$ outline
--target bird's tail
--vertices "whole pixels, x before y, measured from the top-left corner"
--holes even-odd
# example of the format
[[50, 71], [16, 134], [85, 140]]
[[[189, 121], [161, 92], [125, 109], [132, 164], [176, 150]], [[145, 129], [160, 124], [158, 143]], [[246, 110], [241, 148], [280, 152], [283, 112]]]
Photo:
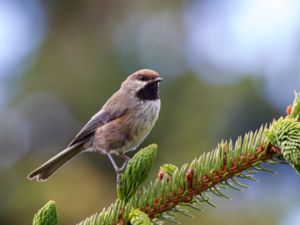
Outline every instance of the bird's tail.
[[67, 148], [61, 152], [50, 159], [42, 165], [30, 173], [27, 177], [29, 180], [37, 179], [37, 181], [46, 181], [55, 171], [68, 162], [78, 154], [82, 151], [82, 145], [83, 144], [79, 143], [74, 145]]

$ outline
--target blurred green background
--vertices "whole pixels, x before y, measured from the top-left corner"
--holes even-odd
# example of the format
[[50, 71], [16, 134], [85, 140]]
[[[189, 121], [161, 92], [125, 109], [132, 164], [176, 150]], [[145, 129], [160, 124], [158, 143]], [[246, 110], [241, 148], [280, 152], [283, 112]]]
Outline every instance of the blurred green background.
[[[161, 88], [162, 107], [160, 117], [154, 129], [142, 146], [155, 142], [159, 145], [159, 154], [150, 176], [153, 180], [161, 163], [182, 164], [215, 147], [221, 139], [235, 138], [243, 133], [284, 114], [286, 106], [293, 100], [293, 90], [300, 90], [300, 50], [299, 46], [300, 30], [300, 2], [295, 0], [261, 0], [245, 1], [213, 0], [119, 1], [87, 0], [83, 1], [45, 0], [1, 0], [0, 5], [0, 207], [0, 224], [21, 225], [30, 224], [34, 213], [50, 199], [57, 201], [60, 214], [60, 224], [73, 224], [109, 205], [116, 197], [114, 172], [107, 158], [97, 153], [83, 154], [59, 171], [45, 184], [27, 180], [26, 175], [33, 169], [64, 148], [84, 124], [104, 103], [109, 96], [117, 90], [126, 76], [138, 69], [149, 68], [158, 71], [164, 79]], [[224, 225], [300, 225], [300, 178], [289, 166], [273, 166], [280, 175], [259, 174], [260, 184], [251, 183], [252, 189], [239, 193], [228, 191], [233, 197], [233, 201], [215, 199], [220, 210], [209, 208], [202, 213], [194, 212], [196, 219], [182, 219], [183, 224]]]

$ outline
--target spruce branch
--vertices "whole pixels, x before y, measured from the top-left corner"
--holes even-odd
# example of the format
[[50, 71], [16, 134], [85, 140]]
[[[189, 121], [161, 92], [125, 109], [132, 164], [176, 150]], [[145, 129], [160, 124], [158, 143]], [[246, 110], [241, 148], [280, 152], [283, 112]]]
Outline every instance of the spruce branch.
[[[202, 154], [199, 158], [194, 159], [191, 163], [185, 164], [180, 168], [170, 164], [166, 164], [161, 167], [156, 181], [151, 183], [148, 187], [136, 192], [126, 203], [121, 206], [122, 202], [118, 201], [102, 212], [86, 219], [82, 224], [128, 224], [130, 220], [126, 217], [126, 213], [132, 209], [138, 209], [147, 214], [154, 224], [160, 224], [161, 220], [176, 222], [174, 212], [190, 216], [186, 209], [180, 206], [188, 206], [194, 209], [201, 209], [201, 203], [205, 202], [215, 207], [207, 193], [223, 198], [230, 199], [227, 195], [223, 193], [222, 189], [229, 188], [236, 190], [240, 190], [249, 187], [239, 181], [244, 179], [256, 181], [253, 175], [258, 172], [274, 173], [274, 172], [262, 166], [262, 163], [274, 164], [282, 162], [285, 160], [297, 169], [300, 163], [300, 123], [298, 122], [300, 111], [300, 101], [299, 94], [296, 94], [288, 116], [275, 121], [270, 126], [263, 126], [257, 131], [247, 133], [243, 138], [239, 137], [234, 144], [232, 140], [226, 141], [222, 141], [213, 151]], [[114, 220], [109, 221], [109, 213], [118, 211], [118, 217]], [[97, 223], [91, 222], [95, 219], [99, 219]], [[108, 218], [107, 223], [101, 218]]]
[[[239, 137], [234, 146], [232, 141], [226, 142], [222, 142], [215, 150], [203, 154], [188, 164], [184, 164], [181, 168], [175, 168], [172, 174], [165, 172], [163, 176], [159, 175], [155, 182], [150, 183], [149, 187], [136, 192], [125, 205], [122, 201], [118, 201], [105, 210], [103, 210], [100, 214], [96, 214], [82, 222], [81, 225], [112, 224], [128, 224], [129, 220], [128, 216], [130, 209], [137, 208], [146, 213], [150, 219], [157, 218], [152, 222], [156, 223], [157, 219], [171, 221], [176, 221], [174, 216], [167, 212], [171, 211], [177, 213], [188, 215], [187, 211], [179, 206], [186, 205], [195, 208], [199, 208], [201, 204], [205, 202], [213, 206], [215, 206], [211, 201], [208, 192], [220, 197], [229, 198], [221, 191], [221, 187], [224, 188], [230, 187], [236, 190], [248, 187], [236, 179], [237, 178], [254, 180], [252, 173], [259, 171], [269, 171], [260, 165], [261, 162], [274, 162], [273, 157], [282, 154], [280, 149], [270, 143], [265, 135], [264, 135], [269, 128], [264, 126], [254, 133], [250, 132], [243, 138]], [[253, 168], [250, 173], [246, 170]], [[160, 173], [165, 171], [161, 168]]]

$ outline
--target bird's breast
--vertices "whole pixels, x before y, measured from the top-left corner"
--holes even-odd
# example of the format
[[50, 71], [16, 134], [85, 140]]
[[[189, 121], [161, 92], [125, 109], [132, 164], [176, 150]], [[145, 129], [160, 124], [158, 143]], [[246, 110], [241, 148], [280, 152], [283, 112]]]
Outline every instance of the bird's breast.
[[113, 153], [119, 154], [134, 150], [137, 148], [148, 135], [157, 121], [160, 109], [160, 100], [159, 99], [152, 101], [145, 101], [141, 102], [128, 110], [124, 115], [104, 125], [99, 127], [96, 132], [95, 136], [93, 140], [93, 146], [98, 149], [104, 152], [109, 151]]
[[133, 118], [132, 124], [130, 128], [130, 135], [132, 142], [132, 150], [136, 148], [148, 135], [154, 126], [158, 118], [160, 109], [160, 100], [158, 99], [153, 101], [148, 101], [142, 102], [140, 106], [139, 104], [137, 111], [136, 109], [135, 114], [132, 118]]

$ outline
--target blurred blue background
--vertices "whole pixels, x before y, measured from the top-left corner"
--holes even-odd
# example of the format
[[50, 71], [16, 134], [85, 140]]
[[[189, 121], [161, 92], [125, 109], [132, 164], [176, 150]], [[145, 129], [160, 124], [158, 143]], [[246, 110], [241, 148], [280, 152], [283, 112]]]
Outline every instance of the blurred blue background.
[[[95, 153], [81, 155], [57, 173], [46, 184], [26, 180], [26, 175], [33, 169], [64, 148], [81, 127], [102, 105], [109, 96], [118, 89], [121, 82], [131, 73], [138, 69], [147, 68], [157, 70], [164, 79], [161, 88], [162, 108], [160, 118], [155, 128], [142, 146], [156, 142], [160, 149], [157, 160], [150, 177], [154, 178], [160, 164], [168, 162], [180, 165], [191, 160], [203, 152], [213, 149], [221, 139], [235, 138], [246, 131], [258, 128], [261, 124], [285, 114], [285, 108], [293, 100], [293, 91], [300, 88], [300, 0], [260, 0], [244, 1], [214, 0], [118, 1], [88, 0], [84, 1], [44, 0], [0, 0], [0, 174], [0, 224], [30, 224], [34, 213], [51, 198], [57, 202], [60, 213], [60, 224], [73, 224], [109, 205], [116, 198], [114, 172], [107, 158]], [[181, 219], [186, 224], [233, 225], [243, 224], [270, 225], [300, 225], [300, 212], [299, 177], [289, 166], [272, 166], [280, 175], [259, 174], [260, 184], [251, 183], [252, 189], [239, 193], [228, 191], [233, 197], [234, 201], [216, 200], [221, 210], [208, 208], [202, 213], [196, 213], [196, 219]]]

